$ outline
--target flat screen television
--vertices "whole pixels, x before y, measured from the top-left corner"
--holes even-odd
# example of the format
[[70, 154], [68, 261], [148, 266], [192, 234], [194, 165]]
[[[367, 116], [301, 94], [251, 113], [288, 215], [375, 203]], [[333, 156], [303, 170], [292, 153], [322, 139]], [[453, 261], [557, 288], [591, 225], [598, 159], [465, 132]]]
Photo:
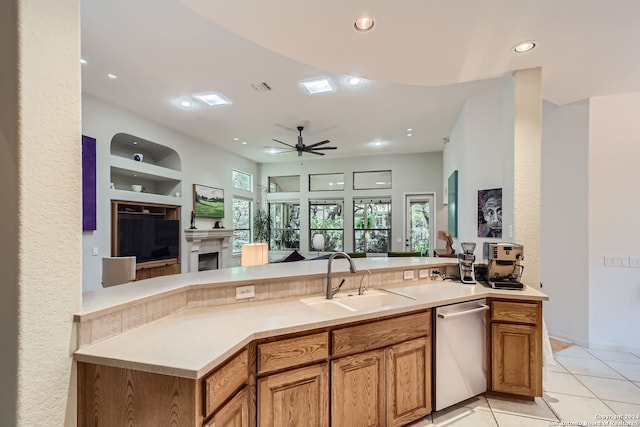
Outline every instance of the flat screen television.
[[180, 220], [172, 220], [149, 218], [119, 218], [118, 223], [118, 256], [136, 256], [136, 263], [154, 261], [179, 257], [180, 229]]

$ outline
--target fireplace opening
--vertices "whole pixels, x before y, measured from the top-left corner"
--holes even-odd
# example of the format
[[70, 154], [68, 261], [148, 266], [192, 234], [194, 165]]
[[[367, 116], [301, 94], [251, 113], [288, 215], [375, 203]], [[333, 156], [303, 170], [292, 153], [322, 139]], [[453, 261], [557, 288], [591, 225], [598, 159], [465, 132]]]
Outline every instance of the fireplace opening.
[[219, 268], [218, 263], [218, 252], [211, 252], [213, 253], [199, 254], [198, 257], [198, 271], [214, 270]]

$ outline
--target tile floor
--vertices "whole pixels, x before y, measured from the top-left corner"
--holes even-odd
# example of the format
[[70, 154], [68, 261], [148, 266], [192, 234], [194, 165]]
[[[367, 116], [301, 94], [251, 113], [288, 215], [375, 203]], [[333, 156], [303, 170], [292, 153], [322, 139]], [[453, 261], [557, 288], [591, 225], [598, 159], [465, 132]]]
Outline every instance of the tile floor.
[[[526, 427], [574, 425], [587, 426], [633, 426], [640, 427], [640, 413], [640, 354], [585, 349], [578, 346], [573, 346], [553, 354], [557, 365], [545, 368], [543, 374], [543, 398], [536, 398], [535, 402], [529, 401], [506, 400], [492, 397], [479, 396], [438, 412], [411, 424], [410, 427]], [[608, 420], [599, 416], [631, 415], [628, 419], [614, 418]]]

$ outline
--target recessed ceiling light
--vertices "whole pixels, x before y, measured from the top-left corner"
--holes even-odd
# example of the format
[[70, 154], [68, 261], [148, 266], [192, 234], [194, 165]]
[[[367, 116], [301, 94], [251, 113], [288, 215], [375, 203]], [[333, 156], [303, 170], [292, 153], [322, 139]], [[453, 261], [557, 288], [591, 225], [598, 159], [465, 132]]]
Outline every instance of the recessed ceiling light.
[[135, 140], [133, 141], [132, 142], [133, 145], [138, 145], [138, 141]]
[[407, 132], [411, 132], [414, 130], [411, 128], [407, 128]]
[[352, 86], [355, 86], [361, 84], [364, 80], [363, 78], [355, 76], [352, 76], [347, 79], [348, 84]]
[[118, 77], [118, 76], [112, 73], [110, 73], [106, 75], [111, 79], [117, 79]]
[[249, 144], [245, 141], [242, 141], [241, 143], [242, 145], [246, 145]]
[[274, 148], [270, 148], [266, 150], [267, 153], [272, 154], [276, 154], [280, 152], [278, 149]]
[[182, 101], [181, 101], [180, 105], [184, 107], [191, 107], [192, 105], [192, 103], [190, 101], [184, 100]]
[[239, 141], [239, 138], [235, 137], [232, 139], [235, 141]]
[[407, 136], [410, 137], [412, 136], [412, 133], [407, 133]]
[[202, 92], [191, 95], [196, 99], [210, 106], [215, 106], [226, 105], [231, 104], [231, 101], [223, 95], [217, 92], [209, 91], [205, 92]]
[[338, 185], [344, 185], [344, 182], [338, 181], [335, 183]]
[[376, 181], [375, 184], [378, 185], [384, 185], [387, 183], [384, 181]]
[[530, 51], [536, 47], [536, 42], [532, 41], [525, 41], [514, 46], [513, 48], [514, 52], [518, 53], [522, 53]]
[[310, 95], [328, 92], [333, 92], [336, 90], [333, 82], [330, 78], [326, 77], [320, 77], [322, 78], [317, 78], [300, 81], [300, 83]]
[[81, 58], [81, 61], [80, 59], [81, 64], [86, 65], [84, 64], [88, 64], [88, 61], [85, 59]]
[[371, 30], [374, 25], [374, 20], [373, 18], [369, 16], [364, 15], [357, 18], [354, 24], [355, 29], [359, 31], [363, 32]]

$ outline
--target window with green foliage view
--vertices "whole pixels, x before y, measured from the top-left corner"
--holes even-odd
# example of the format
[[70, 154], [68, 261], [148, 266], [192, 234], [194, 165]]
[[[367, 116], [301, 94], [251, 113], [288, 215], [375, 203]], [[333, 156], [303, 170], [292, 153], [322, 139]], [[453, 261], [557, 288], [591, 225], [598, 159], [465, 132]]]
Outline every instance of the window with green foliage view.
[[391, 236], [391, 201], [388, 199], [384, 200], [354, 200], [354, 252], [383, 253], [389, 251], [389, 244]]
[[343, 201], [337, 201], [310, 201], [309, 209], [310, 227], [310, 234], [309, 238], [310, 246], [309, 251], [315, 251], [311, 243], [315, 234], [323, 234], [325, 243], [323, 250], [329, 252], [343, 251], [344, 245], [344, 229], [343, 206]]
[[269, 245], [270, 250], [289, 250], [300, 249], [300, 206], [299, 202], [273, 202], [269, 204], [269, 211], [271, 222]]
[[232, 253], [236, 254], [241, 253], [242, 245], [251, 242], [252, 207], [252, 201], [248, 199], [236, 198], [234, 196], [232, 204], [233, 238], [233, 246]]

